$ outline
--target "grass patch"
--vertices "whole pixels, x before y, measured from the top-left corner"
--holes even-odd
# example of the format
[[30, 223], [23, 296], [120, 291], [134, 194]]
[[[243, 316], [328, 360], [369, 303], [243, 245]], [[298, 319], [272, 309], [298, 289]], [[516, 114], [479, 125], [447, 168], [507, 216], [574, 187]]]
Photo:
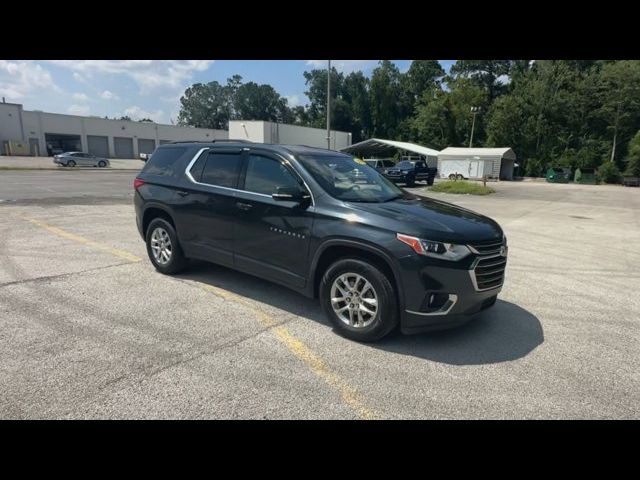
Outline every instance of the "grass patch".
[[489, 194], [495, 193], [495, 190], [489, 187], [485, 187], [481, 183], [464, 181], [449, 181], [440, 182], [429, 188], [430, 191], [436, 192], [456, 194], [488, 195]]

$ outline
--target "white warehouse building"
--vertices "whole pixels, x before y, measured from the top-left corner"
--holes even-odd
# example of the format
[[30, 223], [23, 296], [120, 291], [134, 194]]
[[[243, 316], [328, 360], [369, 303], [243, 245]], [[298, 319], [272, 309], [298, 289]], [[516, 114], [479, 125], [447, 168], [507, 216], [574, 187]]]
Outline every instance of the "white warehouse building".
[[[239, 120], [239, 121], [229, 121], [229, 139], [248, 140], [253, 142], [279, 144], [303, 145], [320, 148], [327, 148], [327, 132], [323, 129], [313, 128], [267, 121], [254, 121]], [[331, 150], [340, 150], [351, 145], [352, 134], [347, 132], [331, 130], [330, 138], [331, 142]]]
[[[23, 110], [22, 104], [1, 102], [0, 107], [0, 153], [7, 155], [51, 156], [66, 151], [83, 151], [97, 156], [109, 158], [136, 159], [142, 153], [151, 153], [160, 144], [178, 141], [207, 141], [227, 139], [238, 139], [261, 143], [295, 144], [327, 148], [326, 130], [264, 121], [231, 121], [229, 131], [124, 120], [114, 120], [101, 118]], [[338, 150], [351, 144], [351, 133], [331, 130], [331, 149]]]
[[441, 178], [450, 178], [456, 175], [461, 175], [465, 178], [476, 179], [480, 179], [484, 177], [505, 180], [513, 180], [513, 176], [516, 158], [514, 151], [510, 148], [470, 148], [448, 147], [438, 153], [438, 176]]
[[140, 153], [151, 153], [158, 145], [174, 141], [206, 141], [228, 138], [228, 132], [224, 130], [194, 128], [135, 121], [113, 120], [96, 117], [90, 117], [23, 110], [22, 104], [0, 103], [0, 142], [3, 154], [7, 154], [7, 142], [23, 142], [26, 148], [19, 153], [28, 155], [49, 156], [62, 151], [84, 151], [101, 157], [130, 159], [138, 157]]

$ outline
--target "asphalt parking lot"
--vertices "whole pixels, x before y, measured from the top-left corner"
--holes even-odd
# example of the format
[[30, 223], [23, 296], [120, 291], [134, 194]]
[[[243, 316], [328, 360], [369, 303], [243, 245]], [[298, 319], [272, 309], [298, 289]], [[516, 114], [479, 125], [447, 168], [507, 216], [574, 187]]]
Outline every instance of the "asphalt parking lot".
[[395, 335], [376, 344], [359, 344], [335, 335], [316, 303], [278, 286], [219, 266], [198, 263], [179, 277], [162, 276], [153, 270], [135, 226], [131, 185], [135, 172], [91, 171], [65, 172], [1, 172], [0, 176], [0, 418], [285, 418], [390, 419], [491, 418], [640, 418], [640, 248], [640, 189], [605, 186], [557, 185], [533, 182], [502, 182], [494, 186], [498, 193], [485, 197], [429, 194], [494, 217], [507, 233], [510, 249], [506, 283], [496, 306], [457, 330], [413, 336]]

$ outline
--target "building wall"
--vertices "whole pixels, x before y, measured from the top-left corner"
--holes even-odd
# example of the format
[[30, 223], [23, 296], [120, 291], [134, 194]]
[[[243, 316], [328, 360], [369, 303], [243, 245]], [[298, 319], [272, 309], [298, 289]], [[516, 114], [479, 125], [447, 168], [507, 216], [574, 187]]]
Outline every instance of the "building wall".
[[4, 103], [0, 103], [0, 149], [1, 149], [4, 141], [25, 141], [27, 140], [23, 135], [23, 127], [21, 119], [22, 111], [22, 106], [17, 104]]
[[[287, 124], [280, 124], [275, 122], [257, 121], [231, 121], [229, 127], [229, 138], [247, 140], [260, 143], [289, 144], [295, 144], [321, 148], [327, 148], [326, 130]], [[331, 137], [332, 141], [331, 146], [331, 150], [339, 150], [351, 145], [351, 134], [348, 132], [337, 131], [331, 130]]]
[[0, 103], [0, 140], [22, 140], [28, 142], [30, 138], [38, 138], [39, 151], [46, 155], [45, 133], [78, 135], [81, 137], [82, 149], [86, 152], [88, 147], [87, 135], [108, 136], [109, 156], [114, 156], [114, 137], [120, 137], [131, 138], [133, 142], [134, 158], [138, 156], [138, 139], [152, 139], [157, 147], [161, 140], [168, 141], [206, 141], [228, 138], [228, 131], [222, 130], [206, 129], [174, 126], [143, 122], [112, 120], [99, 118], [31, 111], [23, 111], [21, 105]]

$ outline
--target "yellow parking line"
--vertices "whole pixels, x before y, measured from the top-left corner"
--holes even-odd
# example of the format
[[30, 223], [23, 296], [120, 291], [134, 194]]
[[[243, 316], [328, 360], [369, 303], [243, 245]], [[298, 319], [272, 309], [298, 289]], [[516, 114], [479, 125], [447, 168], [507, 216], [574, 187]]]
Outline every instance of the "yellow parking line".
[[293, 335], [285, 326], [279, 325], [276, 319], [259, 309], [243, 297], [217, 287], [205, 284], [197, 284], [198, 286], [223, 298], [243, 305], [251, 310], [265, 327], [271, 328], [277, 339], [284, 344], [291, 353], [302, 361], [318, 376], [340, 393], [342, 400], [357, 413], [361, 419], [375, 419], [380, 417], [372, 409], [365, 404], [358, 392], [336, 373], [331, 370], [323, 360], [304, 343]]
[[[361, 419], [375, 419], [379, 417], [363, 400], [355, 388], [351, 386], [328, 366], [316, 353], [303, 342], [292, 334], [285, 326], [279, 325], [276, 319], [256, 307], [254, 303], [241, 296], [214, 286], [195, 282], [187, 282], [230, 301], [243, 305], [252, 311], [262, 325], [271, 329], [277, 339], [286, 346], [291, 353], [306, 364], [312, 372], [322, 379], [330, 386], [339, 392], [344, 403], [354, 410]], [[140, 262], [141, 258], [129, 252], [96, 242], [33, 218], [22, 216], [22, 218], [58, 236], [104, 251], [133, 262]]]
[[79, 235], [69, 232], [57, 227], [48, 224], [40, 220], [24, 216], [22, 218], [58, 236], [107, 252], [118, 257], [123, 258], [131, 262], [138, 262], [142, 260], [141, 258], [129, 252], [122, 250], [103, 244], [93, 241]]

